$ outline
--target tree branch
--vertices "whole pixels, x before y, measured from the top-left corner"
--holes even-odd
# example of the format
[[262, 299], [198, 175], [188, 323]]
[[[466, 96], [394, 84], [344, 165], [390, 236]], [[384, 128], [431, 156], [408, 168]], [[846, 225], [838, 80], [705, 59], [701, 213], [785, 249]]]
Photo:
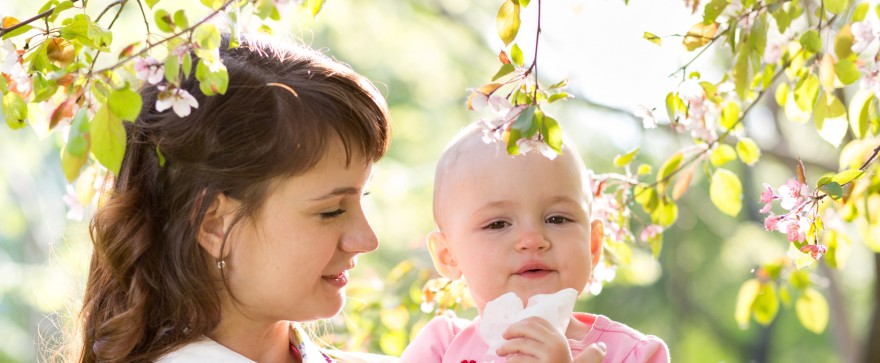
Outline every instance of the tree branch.
[[[1, 37], [35, 21], [44, 18], [46, 18], [52, 14], [57, 7], [54, 7], [50, 9], [43, 12], [32, 17], [7, 28], [0, 27], [0, 37]], [[80, 0], [71, 0], [71, 2], [75, 3]]]

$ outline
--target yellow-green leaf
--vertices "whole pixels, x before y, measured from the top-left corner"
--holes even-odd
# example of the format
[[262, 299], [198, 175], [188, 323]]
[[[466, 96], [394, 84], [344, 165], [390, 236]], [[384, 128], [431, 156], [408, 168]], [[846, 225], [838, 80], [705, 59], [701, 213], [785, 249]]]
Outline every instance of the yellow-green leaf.
[[847, 59], [841, 59], [836, 63], [834, 65], [834, 71], [841, 83], [848, 85], [853, 83], [861, 77], [861, 73], [853, 62]]
[[763, 283], [752, 305], [752, 309], [756, 321], [760, 324], [765, 326], [772, 322], [778, 312], [779, 306], [779, 302], [774, 285], [770, 283]]
[[751, 279], [744, 282], [741, 286], [738, 292], [734, 316], [736, 321], [741, 329], [745, 329], [748, 325], [752, 312], [752, 306], [760, 290], [760, 282], [756, 279]]
[[785, 106], [788, 96], [790, 89], [788, 83], [782, 82], [777, 87], [775, 93], [775, 100], [779, 106]]
[[710, 199], [717, 208], [724, 213], [731, 216], [736, 216], [742, 208], [742, 186], [738, 177], [732, 172], [728, 170], [719, 168], [714, 173], [711, 179], [710, 188]]
[[624, 154], [616, 156], [613, 161], [616, 167], [622, 167], [630, 164], [639, 151], [639, 148], [637, 147]]
[[856, 22], [863, 21], [866, 17], [869, 10], [870, 4], [866, 2], [859, 4], [854, 11], [850, 22]]
[[748, 90], [749, 82], [751, 78], [749, 71], [749, 56], [748, 47], [744, 45], [741, 45], [737, 55], [736, 61], [734, 65], [733, 74], [735, 88], [737, 95], [740, 100], [745, 100]]
[[726, 101], [723, 106], [721, 112], [721, 126], [729, 130], [733, 128], [739, 121], [740, 109], [739, 105], [733, 101]]
[[735, 150], [732, 146], [725, 144], [720, 144], [716, 148], [710, 155], [710, 161], [713, 166], [721, 166], [727, 163], [736, 159], [737, 155]]
[[637, 175], [646, 175], [652, 172], [652, 166], [648, 164], [642, 164], [638, 167], [637, 171]]
[[652, 33], [648, 32], [644, 32], [643, 37], [645, 39], [659, 46], [661, 46], [661, 38], [658, 36]]
[[520, 6], [518, 2], [513, 0], [505, 0], [500, 8], [496, 17], [496, 29], [499, 36], [505, 45], [509, 45], [516, 37], [520, 26]]
[[140, 95], [126, 87], [126, 88], [115, 90], [109, 94], [107, 104], [111, 113], [118, 118], [127, 121], [134, 121], [140, 113], [142, 105], [142, 100]]
[[651, 218], [654, 223], [665, 228], [671, 226], [677, 220], [678, 214], [678, 208], [675, 202], [664, 197], [659, 198], [657, 206], [651, 214]]
[[849, 4], [849, 0], [824, 0], [824, 9], [833, 14], [837, 14], [841, 12], [846, 9]]
[[311, 13], [313, 17], [315, 17], [319, 14], [322, 9], [324, 4], [324, 0], [308, 0], [308, 6]]
[[848, 110], [849, 112], [849, 121], [850, 127], [854, 135], [858, 139], [862, 139], [866, 136], [868, 129], [868, 103], [875, 97], [873, 92], [869, 90], [861, 89], [854, 95], [850, 102]]
[[741, 160], [746, 164], [751, 166], [759, 160], [761, 153], [760, 149], [757, 145], [752, 139], [748, 138], [742, 138], [737, 142], [736, 149], [738, 155]]
[[517, 44], [513, 44], [511, 48], [511, 61], [516, 65], [522, 67], [524, 64], [524, 57], [522, 51], [518, 46]]
[[656, 179], [658, 183], [664, 183], [664, 180], [672, 174], [677, 171], [680, 165], [683, 160], [684, 155], [680, 152], [669, 157], [664, 163], [661, 167], [658, 174]]
[[821, 92], [814, 111], [814, 119], [819, 135], [825, 140], [835, 147], [838, 147], [846, 134], [848, 127], [846, 109], [842, 102], [834, 95], [830, 93]]
[[109, 107], [105, 105], [98, 110], [89, 125], [92, 144], [91, 152], [100, 163], [114, 174], [118, 174], [122, 161], [126, 146], [126, 134], [121, 120], [110, 112]]
[[808, 330], [816, 334], [821, 334], [825, 329], [827, 325], [829, 317], [829, 307], [825, 297], [815, 290], [811, 288], [806, 288], [802, 293], [795, 303], [795, 308], [798, 318], [803, 326]]
[[836, 174], [832, 176], [831, 181], [838, 182], [841, 186], [847, 184], [855, 180], [859, 179], [867, 173], [861, 170], [855, 169], [846, 170]]
[[712, 0], [705, 5], [703, 16], [703, 24], [709, 24], [714, 23], [718, 16], [722, 13], [729, 3], [729, 0]]
[[27, 105], [23, 99], [15, 92], [9, 92], [2, 96], [2, 103], [0, 103], [0, 112], [8, 125], [11, 129], [15, 130], [23, 128], [26, 124], [27, 112]]
[[812, 112], [819, 93], [820, 83], [818, 78], [813, 74], [809, 74], [809, 75], [802, 77], [797, 84], [794, 91], [794, 99], [799, 109], [806, 112]]
[[812, 53], [817, 53], [821, 51], [822, 45], [822, 41], [817, 31], [812, 29], [802, 35], [799, 40], [800, 44], [808, 51]]

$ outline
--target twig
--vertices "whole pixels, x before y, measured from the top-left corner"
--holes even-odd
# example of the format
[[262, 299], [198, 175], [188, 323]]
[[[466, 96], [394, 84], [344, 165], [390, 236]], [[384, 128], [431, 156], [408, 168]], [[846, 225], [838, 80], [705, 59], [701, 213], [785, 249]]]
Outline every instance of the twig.
[[149, 23], [146, 17], [142, 2], [141, 0], [136, 0], [142, 15], [143, 20], [146, 28], [147, 34], [147, 42], [149, 45], [149, 36], [151, 35], [151, 31], [149, 25]]
[[538, 75], [537, 59], [538, 55], [538, 49], [541, 30], [541, 0], [538, 0], [538, 8], [537, 27], [535, 39], [535, 48], [533, 62], [530, 68], [533, 67], [534, 69], [535, 87], [533, 95], [533, 101], [537, 103], [537, 95], [539, 86]]
[[[52, 14], [57, 7], [52, 8], [34, 16], [30, 18], [20, 22], [8, 28], [4, 28], [0, 27], [0, 37], [1, 37], [24, 26], [29, 24], [37, 20], [42, 18], [46, 18]], [[80, 0], [70, 0], [74, 3]]]
[[[730, 29], [728, 28], [723, 31], [714, 37], [704, 46], [702, 48], [697, 54], [684, 65], [669, 75], [668, 77], [672, 77], [680, 72], [686, 73], [687, 68], [707, 50], [720, 38], [727, 33]], [[695, 37], [694, 34], [690, 36]]]
[[[98, 16], [95, 21], [97, 23], [105, 14], [108, 10], [114, 6], [119, 5], [120, 5], [120, 12], [124, 7], [128, 0], [117, 0], [107, 5]], [[119, 11], [117, 14], [116, 18], [118, 18]], [[110, 27], [111, 25], [112, 27], [112, 21], [111, 23]], [[115, 22], [115, 17], [114, 20]], [[109, 26], [108, 29], [109, 31]]]
[[868, 165], [877, 157], [878, 153], [880, 153], [880, 145], [878, 145], [873, 151], [872, 155], [865, 161], [859, 169], [859, 170], [864, 171], [865, 171]]

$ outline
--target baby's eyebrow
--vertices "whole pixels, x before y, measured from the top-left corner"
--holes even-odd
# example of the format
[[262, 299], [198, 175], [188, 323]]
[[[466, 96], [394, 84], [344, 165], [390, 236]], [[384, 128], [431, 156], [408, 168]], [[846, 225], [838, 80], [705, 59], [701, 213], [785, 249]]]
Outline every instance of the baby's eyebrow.
[[506, 209], [510, 208], [516, 204], [515, 202], [504, 200], [499, 201], [491, 201], [486, 203], [476, 210], [474, 213], [479, 213], [487, 210], [498, 209]]

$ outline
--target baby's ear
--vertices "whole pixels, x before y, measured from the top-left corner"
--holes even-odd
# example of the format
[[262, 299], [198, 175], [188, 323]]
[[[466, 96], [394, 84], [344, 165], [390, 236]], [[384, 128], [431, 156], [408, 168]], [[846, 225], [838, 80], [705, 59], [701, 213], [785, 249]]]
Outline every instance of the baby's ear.
[[600, 220], [596, 219], [591, 222], [591, 240], [590, 247], [592, 259], [592, 265], [595, 269], [595, 267], [598, 263], [601, 256], [602, 250], [602, 246], [604, 238], [604, 223]]
[[449, 247], [448, 241], [443, 233], [439, 231], [432, 231], [426, 238], [426, 242], [435, 267], [441, 275], [451, 280], [456, 280], [460, 278], [462, 274], [452, 253]]

